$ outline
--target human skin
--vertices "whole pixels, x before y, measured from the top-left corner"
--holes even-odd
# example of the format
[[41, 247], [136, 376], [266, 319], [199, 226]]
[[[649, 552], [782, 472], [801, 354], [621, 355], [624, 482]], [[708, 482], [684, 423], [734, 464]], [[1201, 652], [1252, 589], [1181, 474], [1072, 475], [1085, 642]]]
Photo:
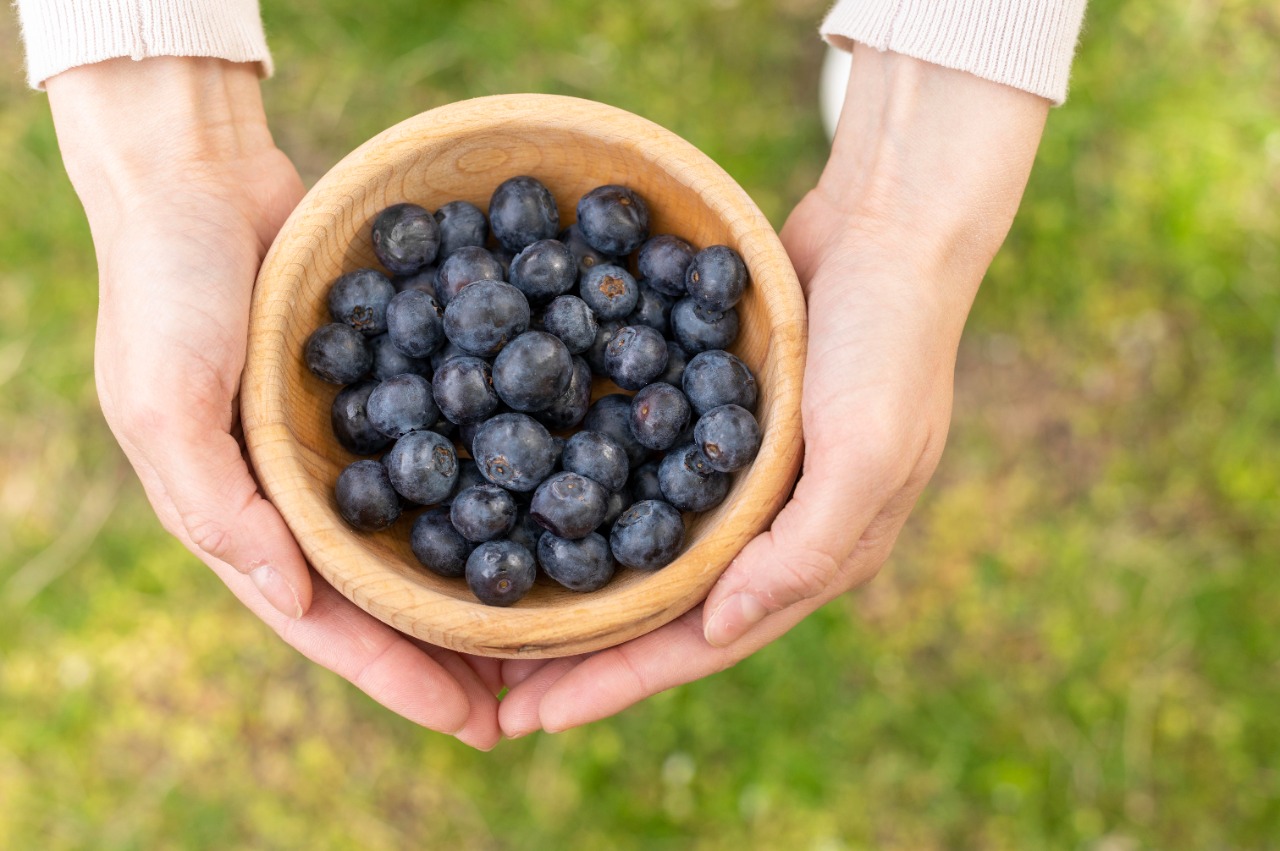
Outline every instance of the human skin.
[[806, 459], [794, 495], [766, 531], [749, 543], [727, 568], [702, 605], [652, 633], [598, 653], [550, 661], [505, 662], [502, 679], [511, 687], [499, 708], [502, 731], [512, 738], [537, 730], [560, 731], [611, 715], [655, 693], [723, 670], [777, 639], [817, 608], [877, 575], [942, 454], [950, 420], [957, 350], [963, 326], [984, 273], [1007, 234], [1027, 181], [1049, 107], [1044, 98], [897, 54], [856, 46], [848, 91], [830, 158], [817, 186], [797, 205], [780, 234], [807, 296], [810, 342], [801, 400]]
[[134, 466], [160, 521], [217, 574], [243, 603], [303, 654], [350, 680], [395, 713], [481, 748], [491, 748], [501, 736], [563, 730], [614, 714], [651, 694], [726, 668], [779, 637], [818, 607], [876, 575], [941, 455], [950, 417], [955, 357], [963, 325], [983, 274], [1007, 233], [1030, 171], [1049, 104], [1039, 97], [902, 56], [857, 48], [840, 129], [821, 181], [794, 210], [781, 234], [809, 300], [810, 338], [802, 407], [807, 459], [794, 495], [767, 531], [748, 544], [722, 576], [704, 604], [655, 632], [602, 652], [559, 660], [502, 662], [453, 653], [403, 636], [360, 610], [311, 571], [282, 519], [256, 488], [238, 433], [236, 393], [243, 368], [251, 287], [267, 247], [304, 190], [292, 166], [271, 140], [253, 67], [206, 59], [113, 60], [64, 72], [46, 82], [67, 170], [86, 210], [98, 256], [101, 290], [95, 371], [104, 416]]

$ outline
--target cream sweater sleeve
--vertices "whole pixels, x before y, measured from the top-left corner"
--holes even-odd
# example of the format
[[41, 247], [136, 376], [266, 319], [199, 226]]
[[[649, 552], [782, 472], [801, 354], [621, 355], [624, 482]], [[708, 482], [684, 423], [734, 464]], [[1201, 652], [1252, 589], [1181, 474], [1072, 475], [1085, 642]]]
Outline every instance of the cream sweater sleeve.
[[260, 17], [258, 0], [16, 0], [26, 49], [28, 80], [31, 86], [40, 89], [49, 77], [73, 67], [125, 56], [138, 60], [154, 56], [195, 56], [224, 58], [236, 62], [257, 62], [263, 75], [269, 76], [273, 69]]
[[848, 49], [851, 40], [882, 50], [890, 50], [1037, 94], [1059, 105], [1065, 100], [1071, 63], [1087, 0], [839, 0], [821, 25], [822, 36], [836, 46]]

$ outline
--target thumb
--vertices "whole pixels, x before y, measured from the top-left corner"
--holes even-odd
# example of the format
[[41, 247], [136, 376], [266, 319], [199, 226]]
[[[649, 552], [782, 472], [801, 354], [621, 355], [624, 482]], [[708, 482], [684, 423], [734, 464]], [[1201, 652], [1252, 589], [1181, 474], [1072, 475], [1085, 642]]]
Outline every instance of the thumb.
[[249, 576], [267, 601], [289, 618], [300, 619], [310, 606], [312, 593], [310, 572], [296, 541], [276, 508], [261, 495], [236, 440], [229, 433], [216, 429], [206, 430], [193, 426], [193, 430], [178, 434], [169, 434], [154, 442], [147, 453], [198, 555], [222, 561]]
[[737, 641], [765, 617], [799, 603], [826, 595], [829, 589], [845, 590], [849, 560], [863, 535], [903, 483], [909, 472], [897, 475], [882, 458], [872, 466], [854, 463], [833, 467], [811, 454], [793, 495], [768, 530], [749, 542], [726, 570], [708, 596], [704, 608], [704, 636], [711, 645], [721, 647]]

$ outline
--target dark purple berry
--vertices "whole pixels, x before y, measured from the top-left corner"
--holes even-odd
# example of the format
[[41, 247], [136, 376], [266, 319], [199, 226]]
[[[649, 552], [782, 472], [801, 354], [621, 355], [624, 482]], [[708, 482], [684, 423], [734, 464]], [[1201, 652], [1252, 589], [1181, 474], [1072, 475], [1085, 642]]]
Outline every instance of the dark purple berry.
[[735, 356], [722, 350], [709, 350], [698, 354], [689, 360], [684, 372], [682, 387], [694, 410], [699, 416], [720, 405], [735, 404], [750, 410], [754, 409], [757, 399], [757, 384], [754, 376], [745, 363]]
[[575, 224], [559, 232], [558, 239], [570, 249], [574, 256], [578, 266], [579, 276], [594, 266], [607, 264], [622, 265], [624, 259], [613, 255], [604, 254], [591, 247], [582, 236], [579, 227]]
[[582, 299], [571, 295], [563, 295], [556, 298], [547, 306], [542, 315], [543, 330], [560, 338], [571, 354], [580, 354], [588, 350], [595, 341], [599, 327], [599, 323], [594, 313]]
[[434, 215], [440, 229], [440, 242], [438, 258], [443, 261], [464, 247], [478, 246], [483, 247], [488, 235], [488, 225], [484, 213], [474, 205], [465, 201], [452, 201], [439, 208]]
[[650, 449], [665, 450], [673, 446], [689, 424], [691, 412], [689, 404], [683, 393], [672, 385], [664, 383], [653, 383], [638, 392], [633, 399], [631, 408], [630, 427], [637, 440]]
[[345, 323], [332, 323], [321, 326], [310, 335], [304, 351], [305, 364], [313, 374], [325, 381], [336, 384], [351, 384], [363, 378], [372, 368], [373, 358], [363, 335]]
[[553, 475], [541, 484], [534, 493], [530, 512], [533, 519], [550, 532], [564, 538], [577, 540], [592, 532], [602, 521], [607, 510], [608, 491], [597, 482], [572, 472], [561, 472]]
[[451, 342], [446, 339], [445, 344], [435, 351], [430, 358], [431, 366], [434, 371], [438, 371], [447, 361], [457, 357], [466, 357], [471, 356]]
[[546, 332], [527, 331], [514, 339], [497, 354], [492, 371], [494, 388], [501, 399], [514, 410], [525, 412], [541, 411], [549, 407], [568, 389], [572, 374], [572, 357], [560, 339]]
[[435, 401], [444, 417], [455, 424], [466, 424], [479, 423], [492, 414], [499, 404], [499, 398], [494, 388], [490, 364], [483, 359], [471, 356], [454, 357], [440, 366], [432, 380], [432, 388]]
[[328, 305], [330, 314], [334, 321], [346, 323], [369, 338], [386, 332], [386, 311], [388, 303], [396, 293], [396, 289], [387, 277], [374, 269], [365, 268], [344, 274], [335, 280], [328, 294]]
[[392, 525], [401, 513], [400, 500], [388, 477], [387, 470], [376, 460], [362, 460], [349, 465], [339, 476], [336, 484], [335, 495], [339, 511], [344, 520], [353, 527], [365, 531], [376, 531]]
[[393, 440], [374, 428], [367, 419], [366, 406], [369, 395], [377, 385], [377, 381], [363, 381], [346, 387], [337, 394], [331, 407], [331, 421], [333, 432], [343, 447], [356, 455], [373, 455], [389, 445]]
[[383, 334], [369, 340], [368, 344], [373, 357], [372, 373], [374, 378], [380, 381], [402, 374], [409, 373], [421, 375], [425, 377], [430, 374], [431, 368], [429, 359], [406, 356], [392, 341], [389, 334]]
[[484, 357], [494, 356], [509, 342], [527, 330], [530, 316], [529, 304], [521, 292], [509, 284], [487, 280], [473, 283], [453, 297], [445, 309], [444, 328], [447, 338], [469, 354]]
[[367, 417], [372, 426], [392, 438], [398, 438], [413, 431], [429, 429], [438, 420], [439, 412], [434, 400], [430, 382], [421, 376], [412, 373], [395, 376], [382, 382], [372, 391], [366, 404]]
[[622, 266], [612, 265], [594, 266], [581, 276], [579, 283], [579, 294], [600, 321], [622, 319], [635, 309], [639, 296], [639, 287], [634, 278]]
[[607, 535], [616, 520], [634, 501], [628, 490], [624, 489], [610, 494], [607, 502], [606, 513], [597, 531]]
[[659, 461], [650, 461], [633, 470], [629, 479], [629, 486], [633, 499], [637, 502], [656, 499], [661, 501], [663, 497], [658, 479]]
[[668, 354], [667, 365], [663, 373], [657, 380], [678, 387], [682, 386], [683, 376], [687, 363], [688, 357], [683, 348], [676, 343], [668, 340], [667, 345]]
[[606, 349], [608, 344], [619, 329], [626, 326], [624, 320], [608, 320], [599, 323], [595, 339], [583, 355], [593, 373], [602, 376], [607, 376], [604, 358]]
[[428, 357], [444, 344], [443, 311], [439, 303], [425, 291], [413, 289], [398, 293], [389, 303], [386, 311], [388, 335], [394, 345], [407, 356], [418, 358]]
[[462, 577], [465, 573], [466, 561], [474, 546], [455, 529], [450, 519], [449, 508], [438, 507], [425, 512], [418, 517], [411, 529], [410, 546], [419, 562], [437, 575], [450, 578]]
[[637, 441], [630, 428], [630, 413], [632, 397], [624, 394], [610, 394], [600, 398], [591, 407], [581, 426], [587, 430], [602, 432], [615, 440], [625, 451], [632, 469], [643, 463], [649, 454], [649, 450]]
[[374, 251], [381, 263], [395, 275], [407, 275], [418, 271], [436, 258], [440, 240], [440, 228], [435, 218], [429, 211], [415, 204], [401, 203], [387, 208], [378, 215], [373, 224], [372, 239]]
[[536, 564], [533, 556], [528, 550], [509, 539], [484, 542], [475, 548], [467, 560], [465, 574], [469, 588], [482, 603], [492, 606], [510, 606], [523, 597], [532, 586], [536, 578]]
[[465, 287], [475, 282], [484, 280], [501, 281], [505, 279], [505, 271], [499, 260], [491, 253], [482, 247], [476, 246], [466, 246], [457, 250], [440, 266], [435, 283], [435, 293], [442, 307], [447, 307], [448, 303]]
[[696, 444], [688, 444], [673, 450], [661, 461], [659, 468], [659, 483], [665, 499], [681, 511], [706, 511], [720, 504], [727, 494], [731, 479], [727, 474], [710, 469]]
[[524, 248], [511, 262], [509, 273], [510, 283], [520, 289], [532, 304], [544, 304], [572, 289], [577, 280], [577, 266], [575, 258], [568, 247], [553, 239], [545, 239], [533, 243]]
[[535, 554], [539, 539], [545, 534], [545, 530], [531, 517], [527, 507], [519, 507], [515, 524], [506, 538], [520, 545]]
[[743, 296], [748, 282], [748, 274], [745, 264], [737, 251], [726, 245], [716, 245], [705, 249], [696, 255], [686, 272], [685, 285], [690, 297], [707, 311], [724, 312], [735, 306]]
[[739, 318], [735, 307], [723, 312], [709, 311], [699, 305], [691, 298], [684, 298], [676, 303], [671, 314], [672, 333], [676, 342], [688, 352], [694, 354], [714, 349], [725, 349], [737, 338], [739, 327]]
[[452, 441], [432, 431], [415, 431], [399, 439], [383, 460], [395, 490], [411, 502], [427, 505], [441, 503], [453, 492], [458, 478], [458, 462]]
[[422, 290], [434, 298], [436, 294], [435, 284], [438, 268], [434, 265], [429, 265], [418, 271], [408, 276], [398, 276], [392, 279], [392, 283], [397, 293], [410, 289]]
[[579, 431], [568, 438], [561, 459], [561, 466], [565, 471], [577, 473], [597, 482], [612, 492], [622, 489], [626, 483], [630, 467], [626, 452], [618, 442], [604, 432], [588, 431]]
[[511, 490], [525, 492], [534, 490], [551, 473], [555, 463], [555, 448], [550, 434], [544, 426], [525, 414], [511, 413], [492, 417], [477, 428], [471, 443], [472, 454], [481, 472], [489, 482]]
[[666, 566], [679, 554], [684, 542], [684, 525], [680, 514], [675, 507], [661, 500], [647, 500], [637, 502], [623, 512], [614, 524], [610, 537], [610, 548], [615, 558], [626, 566], [643, 570], [656, 570]]
[[539, 240], [553, 238], [559, 229], [559, 215], [555, 200], [549, 190], [537, 179], [527, 176], [518, 176], [506, 180], [496, 188], [491, 198], [489, 208], [490, 227], [497, 240], [508, 250], [516, 252]]
[[648, 285], [646, 281], [640, 281], [639, 286], [639, 294], [636, 307], [626, 318], [626, 325], [645, 325], [654, 329], [665, 336], [669, 330], [669, 318], [675, 299], [660, 292]]
[[534, 414], [535, 418], [549, 429], [561, 430], [576, 427], [585, 417], [591, 405], [592, 378], [590, 369], [582, 358], [574, 357], [572, 361], [572, 371], [569, 384], [565, 391], [545, 409]]
[[728, 404], [713, 409], [700, 416], [694, 430], [694, 441], [711, 467], [717, 471], [728, 473], [743, 469], [754, 460], [760, 448], [762, 439], [760, 428], [755, 418], [749, 411], [735, 404]]
[[649, 234], [649, 212], [643, 199], [631, 189], [617, 185], [607, 185], [593, 189], [582, 197], [576, 206], [577, 224], [584, 239], [597, 251], [618, 256], [629, 255], [643, 244]]
[[615, 566], [607, 540], [599, 534], [593, 532], [578, 540], [566, 539], [548, 532], [539, 539], [537, 546], [537, 559], [546, 574], [564, 587], [577, 592], [588, 592], [598, 590], [608, 583], [614, 574]]
[[450, 518], [456, 530], [468, 540], [477, 543], [506, 536], [515, 525], [517, 508], [512, 498], [504, 489], [484, 482], [459, 493], [453, 499], [450, 510]]
[[607, 376], [621, 387], [628, 390], [639, 390], [656, 380], [665, 370], [668, 353], [666, 343], [660, 333], [647, 326], [627, 326], [618, 330], [605, 349], [604, 359]]
[[637, 258], [637, 268], [640, 276], [654, 289], [668, 296], [678, 298], [686, 294], [685, 279], [686, 272], [696, 253], [694, 249], [688, 242], [674, 235], [663, 234], [652, 237], [640, 248]]

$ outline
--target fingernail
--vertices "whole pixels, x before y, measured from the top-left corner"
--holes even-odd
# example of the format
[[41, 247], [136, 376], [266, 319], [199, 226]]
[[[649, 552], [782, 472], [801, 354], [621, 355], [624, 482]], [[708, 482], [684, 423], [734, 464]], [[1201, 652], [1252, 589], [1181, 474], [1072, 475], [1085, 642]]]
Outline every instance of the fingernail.
[[769, 613], [755, 596], [745, 592], [736, 594], [720, 605], [713, 615], [705, 630], [704, 636], [708, 643], [717, 647], [724, 647], [738, 640]]
[[264, 564], [251, 571], [250, 576], [267, 601], [283, 614], [293, 619], [300, 619], [303, 615], [299, 597], [291, 585], [269, 564]]

